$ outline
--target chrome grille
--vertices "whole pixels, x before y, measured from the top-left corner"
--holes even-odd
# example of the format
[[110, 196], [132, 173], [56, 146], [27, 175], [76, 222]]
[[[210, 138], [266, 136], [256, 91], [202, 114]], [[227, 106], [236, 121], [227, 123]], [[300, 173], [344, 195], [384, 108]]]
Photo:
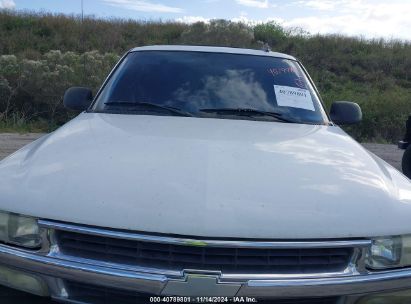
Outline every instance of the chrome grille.
[[286, 249], [260, 248], [216, 247], [156, 243], [158, 242], [119, 239], [110, 237], [84, 234], [66, 231], [56, 231], [56, 238], [61, 252], [66, 255], [125, 265], [174, 270], [192, 269], [214, 271], [221, 271], [225, 273], [258, 274], [303, 274], [340, 272], [347, 268], [354, 251], [353, 247], [329, 248], [308, 248]]

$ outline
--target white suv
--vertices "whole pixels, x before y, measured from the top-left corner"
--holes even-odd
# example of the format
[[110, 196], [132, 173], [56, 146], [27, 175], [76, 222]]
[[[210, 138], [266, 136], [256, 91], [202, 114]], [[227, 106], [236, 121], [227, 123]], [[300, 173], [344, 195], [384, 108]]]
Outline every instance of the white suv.
[[[0, 162], [0, 284], [72, 303], [99, 303], [109, 297], [123, 295], [153, 301], [230, 301], [233, 296], [277, 299], [326, 297], [322, 303], [365, 302], [369, 293], [394, 295], [390, 291], [411, 288], [411, 186], [408, 179], [392, 167], [363, 148], [335, 124], [354, 123], [362, 120], [359, 105], [348, 102], [335, 102], [328, 117], [313, 83], [300, 63], [292, 56], [266, 51], [225, 48], [178, 46], [151, 46], [132, 49], [122, 58], [93, 100], [90, 89], [74, 88], [67, 90], [64, 100], [66, 107], [85, 111], [62, 127], [27, 146]], [[408, 293], [395, 291], [395, 295], [405, 297]], [[162, 298], [175, 295], [182, 298]]]

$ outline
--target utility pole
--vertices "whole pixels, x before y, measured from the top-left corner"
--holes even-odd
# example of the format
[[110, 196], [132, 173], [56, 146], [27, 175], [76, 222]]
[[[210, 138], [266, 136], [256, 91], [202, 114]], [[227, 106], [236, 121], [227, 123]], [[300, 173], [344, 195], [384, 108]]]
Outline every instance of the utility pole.
[[81, 47], [83, 54], [83, 85], [85, 85], [86, 75], [86, 67], [85, 42], [85, 36], [84, 17], [84, 0], [81, 0], [81, 45], [82, 43]]

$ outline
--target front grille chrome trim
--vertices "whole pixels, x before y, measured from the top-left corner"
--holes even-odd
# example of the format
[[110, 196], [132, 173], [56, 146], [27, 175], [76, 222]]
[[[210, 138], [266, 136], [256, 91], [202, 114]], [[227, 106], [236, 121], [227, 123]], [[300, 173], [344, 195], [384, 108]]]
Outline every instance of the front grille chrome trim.
[[253, 248], [292, 249], [338, 248], [345, 248], [349, 247], [360, 248], [369, 247], [371, 244], [371, 240], [333, 240], [311, 241], [266, 241], [254, 240], [250, 241], [246, 240], [220, 240], [204, 239], [184, 238], [155, 235], [144, 234], [120, 231], [64, 223], [46, 220], [39, 220], [38, 223], [40, 227], [48, 229], [60, 230], [83, 234], [128, 240], [159, 243], [177, 245], [193, 246], [222, 247]]
[[[300, 278], [276, 280], [251, 280], [243, 284], [236, 296], [241, 296], [265, 298], [301, 298], [337, 296], [387, 292], [409, 288], [411, 284], [411, 269], [402, 269], [391, 271], [352, 275], [348, 277], [321, 278], [304, 279]], [[0, 244], [0, 258], [1, 264], [9, 265], [21, 270], [46, 276], [50, 276], [50, 281], [54, 278], [61, 280], [71, 280], [81, 283], [87, 283], [94, 282], [101, 286], [147, 293], [159, 296], [170, 279], [165, 276], [151, 275], [132, 272], [127, 272], [116, 269], [111, 269], [94, 265], [86, 265], [76, 262], [63, 261], [55, 258], [13, 248]], [[54, 290], [53, 298], [60, 299], [67, 299], [60, 293]]]
[[[84, 227], [77, 224], [68, 224], [45, 220], [39, 220], [44, 240], [42, 249], [38, 251], [23, 250], [0, 244], [0, 264], [9, 265], [20, 270], [38, 274], [48, 279], [49, 288], [52, 281], [72, 280], [80, 283], [95, 282], [100, 286], [160, 295], [168, 283], [177, 281], [186, 282], [190, 275], [212, 276], [217, 278], [216, 284], [225, 284], [242, 285], [236, 296], [254, 296], [264, 298], [305, 298], [323, 296], [339, 296], [377, 292], [382, 292], [405, 288], [409, 288], [411, 281], [411, 268], [381, 272], [369, 272], [361, 266], [364, 259], [367, 248], [372, 243], [368, 240], [312, 241], [283, 242], [249, 241], [200, 240], [202, 246], [225, 246], [232, 247], [236, 245], [240, 247], [264, 248], [263, 246], [270, 248], [298, 248], [344, 247], [349, 246], [355, 249], [350, 262], [344, 271], [336, 273], [308, 273], [284, 275], [280, 274], [236, 274], [220, 273], [197, 269], [185, 269], [177, 273], [161, 273], [162, 269], [157, 269], [157, 273], [151, 273], [152, 269], [147, 269], [103, 262], [98, 260], [86, 260], [78, 257], [65, 255], [60, 251], [59, 244], [55, 242], [57, 230], [66, 230], [76, 233], [81, 233], [116, 238], [125, 238], [130, 240], [198, 246], [193, 239], [141, 234], [115, 231], [107, 229]], [[58, 284], [52, 290], [52, 297], [69, 300], [67, 293]]]

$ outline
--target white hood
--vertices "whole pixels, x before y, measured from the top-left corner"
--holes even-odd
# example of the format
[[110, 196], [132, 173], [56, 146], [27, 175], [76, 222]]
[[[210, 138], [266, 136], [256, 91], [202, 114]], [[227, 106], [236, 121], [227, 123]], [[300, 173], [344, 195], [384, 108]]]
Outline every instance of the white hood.
[[278, 239], [336, 238], [357, 237], [411, 233], [411, 185], [408, 179], [389, 165], [364, 149], [337, 127], [236, 120], [84, 113], [55, 132], [38, 140], [0, 162], [0, 209], [47, 219], [139, 231], [194, 236]]

